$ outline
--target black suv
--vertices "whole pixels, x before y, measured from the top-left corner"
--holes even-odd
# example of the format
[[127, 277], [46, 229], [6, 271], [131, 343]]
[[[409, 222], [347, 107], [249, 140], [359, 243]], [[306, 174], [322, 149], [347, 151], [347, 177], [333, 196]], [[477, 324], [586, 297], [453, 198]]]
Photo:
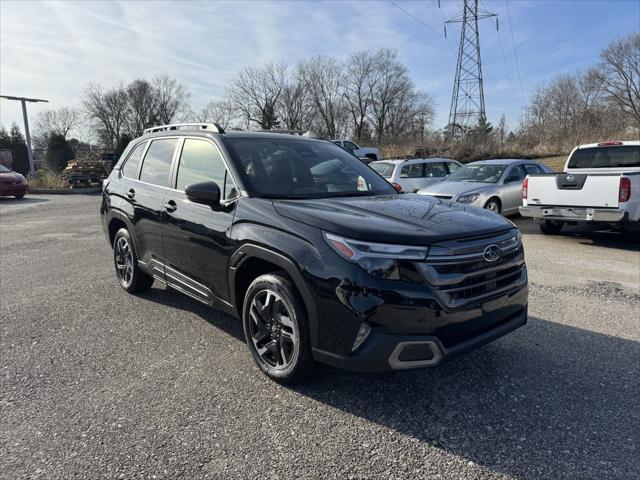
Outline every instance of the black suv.
[[352, 370], [377, 371], [432, 366], [485, 344], [527, 323], [527, 275], [520, 233], [510, 221], [494, 213], [450, 201], [411, 194], [398, 194], [386, 180], [345, 150], [327, 141], [285, 134], [225, 131], [215, 124], [157, 126], [130, 143], [104, 185], [101, 211], [105, 233], [113, 248], [115, 268], [121, 286], [130, 293], [147, 291], [155, 280], [242, 320], [248, 347], [261, 370], [276, 381], [289, 382], [302, 379], [316, 361]]

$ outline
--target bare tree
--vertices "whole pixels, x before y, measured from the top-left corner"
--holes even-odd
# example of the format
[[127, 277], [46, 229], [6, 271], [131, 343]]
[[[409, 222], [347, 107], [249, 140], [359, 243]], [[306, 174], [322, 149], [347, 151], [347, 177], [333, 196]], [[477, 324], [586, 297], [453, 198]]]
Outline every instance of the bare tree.
[[224, 129], [228, 129], [232, 124], [236, 117], [236, 112], [231, 101], [222, 99], [224, 100], [215, 100], [208, 102], [202, 110], [195, 115], [195, 119], [199, 122], [208, 123], [217, 123]]
[[53, 133], [59, 134], [66, 138], [69, 132], [80, 124], [81, 120], [81, 114], [78, 109], [70, 107], [62, 107], [57, 109], [51, 109], [42, 111], [37, 114], [35, 120], [35, 130], [46, 134], [47, 136]]
[[129, 108], [129, 101], [127, 93], [123, 85], [121, 84], [105, 92], [100, 85], [91, 82], [86, 89], [82, 101], [84, 109], [88, 117], [95, 120], [100, 124], [101, 136], [108, 147], [113, 150], [117, 142], [123, 131]]
[[343, 84], [342, 66], [335, 58], [321, 55], [315, 57], [308, 61], [304, 62], [300, 65], [300, 70], [312, 101], [321, 121], [319, 126], [322, 132], [330, 138], [337, 138], [344, 132], [345, 120], [345, 105]]
[[[406, 67], [396, 60], [396, 51], [389, 49], [381, 49], [376, 55], [376, 67], [379, 77], [372, 91], [371, 118], [377, 141], [381, 142], [390, 127], [394, 129], [394, 136], [396, 128], [391, 121], [391, 108], [399, 109], [405, 102], [414, 87], [408, 75]], [[399, 118], [399, 111], [393, 115]]]
[[307, 130], [311, 125], [315, 111], [303, 74], [300, 68], [296, 68], [293, 74], [287, 79], [283, 88], [277, 104], [277, 114], [282, 121], [285, 128], [296, 130]]
[[601, 52], [600, 80], [604, 89], [612, 102], [619, 106], [623, 112], [633, 119], [635, 128], [640, 128], [640, 33], [633, 34], [612, 43]]
[[363, 134], [366, 129], [367, 118], [370, 112], [372, 100], [372, 93], [379, 79], [376, 67], [376, 56], [368, 51], [364, 50], [352, 53], [345, 64], [344, 83], [344, 97], [347, 103], [352, 122], [354, 135], [359, 140], [363, 139]]
[[263, 129], [268, 130], [277, 127], [279, 122], [276, 116], [276, 105], [284, 87], [286, 71], [286, 65], [269, 63], [261, 67], [245, 67], [237, 75], [226, 93], [236, 109], [245, 119], [249, 123], [253, 122]]
[[125, 132], [129, 137], [134, 138], [141, 136], [145, 129], [160, 123], [159, 116], [159, 101], [157, 92], [149, 81], [138, 79], [127, 85], [126, 90], [128, 105], [127, 113], [125, 117]]
[[157, 119], [162, 124], [169, 124], [182, 115], [186, 115], [189, 109], [189, 100], [190, 94], [185, 87], [167, 75], [163, 74], [156, 77], [151, 81], [155, 93], [157, 105]]

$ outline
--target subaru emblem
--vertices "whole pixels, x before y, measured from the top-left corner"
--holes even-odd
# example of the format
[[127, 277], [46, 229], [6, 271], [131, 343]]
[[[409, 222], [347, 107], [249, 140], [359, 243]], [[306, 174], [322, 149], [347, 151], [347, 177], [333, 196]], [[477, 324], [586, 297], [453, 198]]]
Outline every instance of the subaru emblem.
[[486, 247], [483, 253], [483, 257], [485, 261], [491, 263], [496, 261], [500, 259], [502, 252], [498, 245], [493, 244]]
[[576, 178], [572, 175], [567, 175], [566, 178], [567, 181], [572, 181]]

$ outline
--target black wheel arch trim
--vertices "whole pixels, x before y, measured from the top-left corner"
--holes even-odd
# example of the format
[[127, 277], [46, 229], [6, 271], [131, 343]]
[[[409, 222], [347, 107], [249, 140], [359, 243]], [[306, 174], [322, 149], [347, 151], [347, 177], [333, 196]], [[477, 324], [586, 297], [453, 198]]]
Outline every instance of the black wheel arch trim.
[[114, 209], [110, 209], [107, 214], [106, 224], [107, 230], [107, 236], [108, 234], [109, 226], [113, 220], [117, 220], [122, 221], [129, 232], [131, 239], [134, 244], [134, 248], [138, 251], [137, 239], [136, 239], [134, 234], [133, 225], [129, 217], [123, 212], [119, 210]]
[[[236, 298], [236, 274], [242, 265], [251, 258], [257, 258], [274, 264], [281, 268], [289, 275], [301, 296], [307, 312], [310, 331], [309, 333], [312, 347], [317, 344], [318, 332], [318, 318], [316, 305], [312, 295], [303, 278], [301, 271], [294, 261], [287, 256], [283, 254], [262, 246], [250, 243], [245, 243], [237, 249], [231, 257], [229, 267], [229, 286], [232, 300]], [[237, 305], [238, 315], [242, 318], [242, 305]]]

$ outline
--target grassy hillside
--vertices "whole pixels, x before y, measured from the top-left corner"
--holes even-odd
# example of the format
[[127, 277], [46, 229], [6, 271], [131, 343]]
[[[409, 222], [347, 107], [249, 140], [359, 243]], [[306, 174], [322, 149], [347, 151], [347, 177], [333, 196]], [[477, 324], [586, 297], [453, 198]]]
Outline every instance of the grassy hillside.
[[535, 159], [538, 161], [552, 168], [555, 172], [562, 172], [567, 159], [566, 155], [562, 156], [557, 156]]

